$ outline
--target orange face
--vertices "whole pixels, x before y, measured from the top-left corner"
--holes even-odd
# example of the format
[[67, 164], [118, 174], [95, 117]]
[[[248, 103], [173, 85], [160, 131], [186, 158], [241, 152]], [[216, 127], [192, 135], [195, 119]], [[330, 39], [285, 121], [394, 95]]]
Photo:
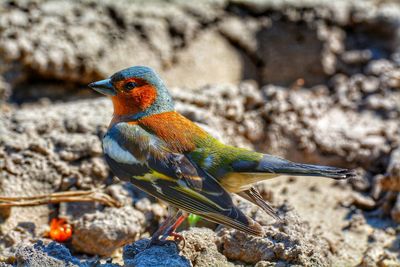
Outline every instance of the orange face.
[[114, 115], [131, 115], [145, 110], [151, 106], [155, 101], [157, 97], [157, 90], [151, 85], [147, 83], [143, 80], [136, 78], [127, 78], [127, 79], [115, 82], [114, 87], [118, 93], [114, 96], [112, 96], [112, 100], [114, 107]]

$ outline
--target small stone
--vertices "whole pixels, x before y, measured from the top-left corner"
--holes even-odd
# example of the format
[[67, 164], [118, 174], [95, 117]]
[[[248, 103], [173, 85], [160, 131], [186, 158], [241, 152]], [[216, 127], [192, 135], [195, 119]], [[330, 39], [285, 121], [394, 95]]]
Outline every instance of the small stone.
[[371, 210], [375, 208], [376, 207], [376, 203], [375, 202], [371, 197], [362, 195], [363, 194], [355, 193], [353, 194], [352, 195], [352, 204], [356, 206], [358, 208], [365, 210]]

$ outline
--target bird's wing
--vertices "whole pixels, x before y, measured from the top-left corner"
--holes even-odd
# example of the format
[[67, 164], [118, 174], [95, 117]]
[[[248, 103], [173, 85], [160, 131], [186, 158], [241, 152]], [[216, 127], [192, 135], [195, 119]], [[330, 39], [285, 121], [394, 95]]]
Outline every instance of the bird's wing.
[[144, 191], [185, 211], [197, 214], [209, 220], [226, 225], [253, 235], [262, 235], [262, 229], [260, 225], [242, 213], [233, 203], [230, 195], [220, 184], [217, 180], [201, 168], [186, 155], [172, 151], [168, 147], [162, 140], [146, 131], [139, 126], [126, 123], [118, 123], [109, 130], [103, 141], [105, 156], [112, 170], [119, 178], [130, 181]]

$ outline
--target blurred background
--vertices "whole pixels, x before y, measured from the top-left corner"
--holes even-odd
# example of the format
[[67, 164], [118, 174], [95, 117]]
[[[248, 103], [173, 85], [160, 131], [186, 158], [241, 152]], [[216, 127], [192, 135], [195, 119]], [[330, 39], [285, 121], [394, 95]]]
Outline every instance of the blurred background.
[[[112, 102], [86, 88], [88, 83], [107, 77], [120, 69], [135, 65], [146, 65], [154, 68], [165, 81], [176, 101], [176, 109], [227, 143], [281, 156], [300, 162], [324, 164], [357, 169], [360, 178], [347, 182], [333, 182], [327, 179], [282, 177], [258, 185], [264, 197], [277, 208], [284, 221], [276, 222], [243, 200], [235, 199], [246, 212], [265, 226], [267, 237], [255, 238], [201, 220], [194, 224], [214, 230], [192, 228], [184, 232], [188, 245], [182, 250], [187, 263], [196, 266], [235, 266], [289, 266], [400, 266], [400, 2], [387, 0], [366, 1], [278, 0], [133, 1], [3, 0], [0, 6], [0, 265], [57, 266], [121, 266], [135, 260], [135, 266], [145, 266], [124, 245], [151, 235], [166, 215], [165, 206], [128, 184], [117, 181], [110, 172], [102, 157], [101, 139], [112, 116]], [[59, 192], [67, 193], [50, 200], [44, 196]], [[68, 194], [77, 190], [83, 193], [76, 198]], [[63, 246], [49, 244], [52, 240], [64, 242]], [[98, 262], [110, 256], [114, 263]]]

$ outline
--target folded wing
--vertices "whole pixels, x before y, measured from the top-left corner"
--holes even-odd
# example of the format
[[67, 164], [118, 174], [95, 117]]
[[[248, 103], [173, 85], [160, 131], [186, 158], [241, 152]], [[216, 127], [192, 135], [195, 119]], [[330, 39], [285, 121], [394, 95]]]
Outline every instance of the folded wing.
[[244, 214], [234, 205], [229, 194], [214, 177], [202, 169], [187, 156], [170, 150], [163, 141], [136, 125], [130, 125], [126, 123], [118, 123], [109, 130], [103, 142], [106, 159], [115, 175], [124, 180], [130, 181], [144, 191], [176, 207], [191, 213], [197, 214], [211, 221], [223, 224], [253, 235], [262, 235], [262, 229], [260, 225]]

